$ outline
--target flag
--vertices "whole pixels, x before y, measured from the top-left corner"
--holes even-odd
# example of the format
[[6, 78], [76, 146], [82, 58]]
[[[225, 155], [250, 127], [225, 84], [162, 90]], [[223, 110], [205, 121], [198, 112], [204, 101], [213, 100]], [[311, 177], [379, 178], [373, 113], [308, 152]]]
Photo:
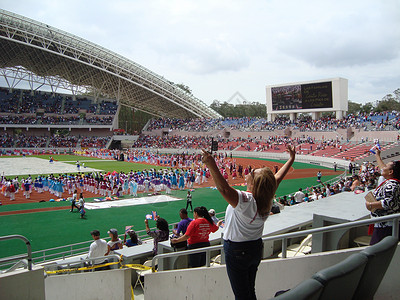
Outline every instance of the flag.
[[378, 141], [369, 151], [374, 154], [376, 154], [375, 148], [376, 149], [382, 150], [381, 149], [381, 147]]
[[147, 214], [146, 217], [146, 219], [151, 220], [151, 219], [153, 220], [157, 220], [157, 213], [156, 211], [152, 211], [151, 214]]
[[130, 231], [133, 226], [134, 225], [132, 225], [128, 226], [125, 226], [125, 233], [129, 231], [129, 229]]
[[374, 145], [369, 151], [374, 154], [376, 154], [375, 147]]

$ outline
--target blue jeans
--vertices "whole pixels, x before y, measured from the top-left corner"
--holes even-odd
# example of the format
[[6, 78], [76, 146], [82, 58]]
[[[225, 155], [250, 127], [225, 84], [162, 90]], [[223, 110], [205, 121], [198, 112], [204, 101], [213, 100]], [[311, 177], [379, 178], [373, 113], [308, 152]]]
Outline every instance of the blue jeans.
[[[204, 252], [200, 252], [202, 253], [190, 254], [189, 257], [189, 264], [192, 268], [204, 266], [206, 263], [206, 253]], [[197, 243], [189, 245], [188, 244], [188, 249], [196, 249], [210, 246], [210, 243], [208, 242], [199, 242], [201, 243]]]
[[245, 242], [234, 242], [227, 240], [224, 241], [224, 248], [227, 272], [231, 285], [236, 300], [252, 299], [256, 299], [255, 288], [255, 282], [258, 266], [261, 260], [263, 248], [263, 244], [261, 239]]

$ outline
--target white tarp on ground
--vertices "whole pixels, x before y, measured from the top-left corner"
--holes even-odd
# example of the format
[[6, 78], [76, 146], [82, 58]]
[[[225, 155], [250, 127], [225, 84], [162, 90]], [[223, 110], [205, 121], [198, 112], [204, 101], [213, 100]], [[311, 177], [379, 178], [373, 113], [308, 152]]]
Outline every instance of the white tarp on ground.
[[85, 208], [90, 210], [95, 209], [102, 209], [114, 207], [118, 207], [131, 206], [137, 205], [150, 204], [166, 202], [182, 200], [182, 199], [165, 195], [157, 195], [153, 196], [149, 196], [137, 198], [123, 199], [119, 200], [105, 201], [101, 201], [97, 202], [96, 200], [93, 202], [85, 202]]
[[69, 173], [78, 172], [89, 173], [95, 171], [102, 171], [100, 170], [81, 166], [79, 170], [75, 164], [70, 164], [62, 162], [56, 161], [50, 163], [49, 160], [33, 157], [20, 157], [6, 158], [0, 157], [0, 174], [5, 176], [9, 176], [14, 175], [14, 176], [23, 175], [55, 174], [64, 173]]

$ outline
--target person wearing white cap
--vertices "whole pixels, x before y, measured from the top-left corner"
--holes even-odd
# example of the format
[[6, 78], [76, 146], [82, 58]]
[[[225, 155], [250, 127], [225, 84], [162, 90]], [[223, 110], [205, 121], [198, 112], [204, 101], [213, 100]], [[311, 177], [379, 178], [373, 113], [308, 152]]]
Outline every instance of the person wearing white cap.
[[112, 228], [112, 229], [109, 230], [108, 233], [111, 239], [107, 244], [108, 244], [108, 253], [106, 254], [111, 254], [115, 253], [112, 251], [116, 250], [121, 249], [123, 248], [122, 241], [118, 236], [118, 234], [117, 229]]
[[216, 216], [215, 214], [216, 214], [214, 209], [211, 209], [208, 211], [210, 215], [212, 220], [213, 220], [214, 224], [217, 224], [219, 220]]

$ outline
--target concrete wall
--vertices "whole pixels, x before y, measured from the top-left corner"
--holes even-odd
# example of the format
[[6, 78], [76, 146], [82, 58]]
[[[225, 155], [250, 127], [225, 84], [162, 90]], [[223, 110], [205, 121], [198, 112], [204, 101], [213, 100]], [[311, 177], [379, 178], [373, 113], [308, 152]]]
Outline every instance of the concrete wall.
[[354, 135], [352, 139], [350, 140], [355, 141], [360, 141], [363, 139], [365, 140], [367, 137], [369, 142], [373, 142], [375, 138], [379, 138], [380, 141], [390, 142], [394, 142], [397, 141], [398, 133], [398, 131], [365, 131], [362, 129], [354, 129]]
[[45, 299], [44, 272], [43, 267], [34, 267], [32, 271], [24, 270], [18, 270], [10, 273], [0, 274], [0, 299], [15, 300], [27, 299], [34, 300], [41, 300]]
[[[224, 265], [218, 267], [191, 269], [153, 273], [145, 276], [145, 299], [158, 299], [162, 290], [162, 299], [166, 300], [185, 299], [234, 299]], [[355, 248], [337, 252], [328, 252], [308, 255], [303, 257], [284, 259], [275, 259], [265, 260], [260, 264], [256, 282], [256, 291], [258, 299], [268, 299], [273, 297], [277, 291], [290, 289], [294, 287], [302, 281], [309, 278], [316, 272], [322, 269], [337, 263], [363, 248]], [[398, 247], [392, 262], [374, 299], [399, 299], [400, 291], [400, 287], [398, 284], [398, 268], [400, 260], [400, 251]]]
[[75, 299], [79, 300], [100, 299], [131, 300], [131, 269], [119, 269], [117, 270], [102, 271], [62, 275], [55, 275], [47, 277], [45, 281], [46, 300], [71, 300]]

